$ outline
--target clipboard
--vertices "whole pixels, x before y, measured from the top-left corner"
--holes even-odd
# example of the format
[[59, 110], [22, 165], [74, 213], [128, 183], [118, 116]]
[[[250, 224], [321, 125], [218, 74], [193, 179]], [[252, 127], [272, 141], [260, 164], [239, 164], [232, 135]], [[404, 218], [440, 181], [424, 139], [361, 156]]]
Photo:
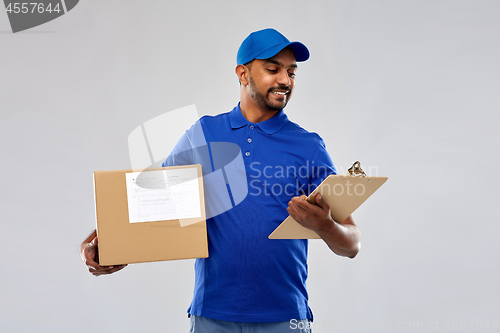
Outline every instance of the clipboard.
[[[321, 194], [324, 201], [330, 206], [332, 219], [340, 224], [348, 217], [379, 188], [387, 181], [388, 177], [367, 177], [360, 167], [358, 161], [349, 169], [350, 175], [330, 175], [308, 196], [307, 201], [316, 205], [315, 198], [318, 192]], [[321, 237], [315, 232], [302, 226], [289, 215], [268, 237], [270, 239], [320, 239]]]

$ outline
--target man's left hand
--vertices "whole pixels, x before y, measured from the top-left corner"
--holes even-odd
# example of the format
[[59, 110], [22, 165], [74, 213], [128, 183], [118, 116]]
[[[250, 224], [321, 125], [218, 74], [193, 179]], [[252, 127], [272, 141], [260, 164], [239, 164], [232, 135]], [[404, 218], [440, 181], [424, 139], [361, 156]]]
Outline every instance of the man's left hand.
[[329, 229], [334, 222], [330, 214], [330, 207], [322, 198], [320, 194], [318, 193], [315, 198], [318, 205], [312, 204], [305, 200], [308, 198], [304, 195], [292, 198], [287, 209], [288, 213], [300, 224], [305, 227], [319, 233], [323, 230]]
[[318, 192], [315, 198], [318, 205], [312, 204], [306, 201], [306, 195], [292, 198], [287, 209], [288, 213], [301, 225], [316, 232], [326, 243], [333, 252], [341, 256], [352, 258], [356, 256], [360, 248], [360, 232], [351, 215], [347, 219], [341, 223], [337, 223], [331, 218], [329, 205], [324, 201]]

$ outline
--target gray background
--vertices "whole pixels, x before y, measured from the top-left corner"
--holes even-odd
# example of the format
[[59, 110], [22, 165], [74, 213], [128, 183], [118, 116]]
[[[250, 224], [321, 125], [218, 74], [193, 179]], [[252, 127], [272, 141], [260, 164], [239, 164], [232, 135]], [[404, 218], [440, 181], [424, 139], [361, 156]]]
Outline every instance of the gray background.
[[194, 103], [202, 115], [230, 111], [240, 96], [234, 71], [236, 50], [243, 39], [252, 31], [272, 26], [293, 40], [305, 42], [313, 56], [299, 67], [295, 94], [286, 111], [292, 121], [321, 134], [334, 161], [342, 173], [358, 158], [373, 176], [389, 176], [389, 181], [353, 215], [362, 231], [362, 250], [355, 260], [337, 257], [320, 241], [310, 241], [309, 279], [310, 303], [315, 315], [315, 333], [326, 332], [445, 331], [488, 331], [485, 326], [499, 321], [500, 229], [495, 205], [498, 200], [499, 137], [497, 133], [500, 117], [500, 1], [249, 1], [84, 1], [58, 19], [22, 33], [12, 34], [5, 11], [0, 10], [1, 214], [1, 266], [0, 331], [11, 332], [187, 332], [186, 314], [193, 288], [193, 260], [132, 265], [112, 276], [95, 278], [87, 272], [79, 257], [78, 246], [94, 227], [92, 171], [129, 168], [127, 135], [143, 122], [168, 111]]

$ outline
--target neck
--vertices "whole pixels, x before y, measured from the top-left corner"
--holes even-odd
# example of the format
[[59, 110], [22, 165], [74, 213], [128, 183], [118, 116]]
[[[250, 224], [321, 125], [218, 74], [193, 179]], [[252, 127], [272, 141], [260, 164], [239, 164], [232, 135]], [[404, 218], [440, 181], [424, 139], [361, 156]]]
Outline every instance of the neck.
[[257, 123], [265, 121], [271, 118], [279, 112], [261, 108], [259, 105], [255, 104], [253, 100], [246, 94], [242, 94], [240, 97], [240, 108], [243, 115], [249, 122], [253, 123]]

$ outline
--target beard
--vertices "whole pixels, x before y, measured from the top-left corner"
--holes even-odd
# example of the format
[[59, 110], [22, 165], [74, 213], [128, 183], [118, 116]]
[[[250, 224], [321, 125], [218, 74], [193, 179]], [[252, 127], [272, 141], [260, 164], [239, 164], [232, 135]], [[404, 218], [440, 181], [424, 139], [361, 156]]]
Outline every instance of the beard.
[[[277, 112], [285, 108], [291, 96], [291, 92], [288, 86], [281, 86], [270, 88], [265, 96], [259, 92], [251, 75], [249, 78], [250, 89], [251, 88], [250, 92], [250, 96], [261, 108], [266, 109], [273, 112]], [[276, 89], [285, 90], [289, 91], [285, 97], [283, 102], [276, 101], [276, 102], [270, 100], [268, 96], [273, 93], [271, 92]]]

